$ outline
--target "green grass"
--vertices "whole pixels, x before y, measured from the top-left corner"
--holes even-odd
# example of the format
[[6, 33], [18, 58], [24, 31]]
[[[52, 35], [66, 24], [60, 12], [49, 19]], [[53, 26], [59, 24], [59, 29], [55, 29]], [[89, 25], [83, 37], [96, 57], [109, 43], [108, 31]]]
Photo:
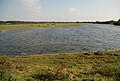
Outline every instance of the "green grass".
[[0, 31], [12, 29], [16, 29], [27, 28], [44, 28], [48, 27], [61, 26], [80, 26], [80, 23], [43, 23], [39, 24], [10, 24], [0, 25]]
[[99, 51], [97, 52], [93, 52], [79, 53], [59, 54], [55, 54], [47, 55], [49, 54], [43, 55], [39, 55], [21, 56], [0, 56], [0, 68], [1, 66], [0, 73], [0, 81], [2, 80], [3, 81], [120, 81], [120, 51]]

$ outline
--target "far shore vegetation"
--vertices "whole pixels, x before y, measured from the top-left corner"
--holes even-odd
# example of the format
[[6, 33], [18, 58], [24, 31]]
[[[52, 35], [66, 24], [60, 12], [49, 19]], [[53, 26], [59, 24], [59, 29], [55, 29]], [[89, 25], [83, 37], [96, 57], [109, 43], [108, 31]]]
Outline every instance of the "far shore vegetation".
[[87, 23], [100, 24], [110, 24], [111, 25], [120, 26], [120, 19], [117, 21], [112, 20], [108, 21], [102, 21], [90, 22], [84, 22], [82, 23]]
[[75, 53], [69, 54], [71, 53], [59, 54], [46, 54], [38, 55], [20, 56], [0, 56], [0, 81], [120, 81], [120, 51], [110, 51], [104, 50], [106, 51], [89, 52], [79, 53]]
[[101, 24], [109, 24], [113, 25], [120, 26], [120, 19], [117, 21], [112, 20], [108, 21], [103, 21], [89, 22], [78, 22], [80, 21], [72, 22], [37, 22], [23, 21], [0, 21], [0, 31], [14, 29], [29, 28], [45, 28], [49, 27], [64, 26], [80, 26], [80, 23], [86, 23]]
[[63, 26], [68, 26], [66, 27], [71, 26], [80, 26], [80, 23], [76, 22], [29, 22], [15, 21], [7, 21], [5, 22], [1, 21], [0, 27], [0, 31], [12, 29], [16, 29], [27, 28], [45, 28], [50, 27]]

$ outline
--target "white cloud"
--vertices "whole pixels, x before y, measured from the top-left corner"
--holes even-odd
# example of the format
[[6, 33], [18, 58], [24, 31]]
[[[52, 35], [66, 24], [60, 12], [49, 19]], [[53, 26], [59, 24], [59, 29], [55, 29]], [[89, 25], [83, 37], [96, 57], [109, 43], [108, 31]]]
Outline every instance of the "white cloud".
[[40, 13], [40, 12], [42, 8], [40, 4], [40, 0], [21, 0], [24, 5], [25, 6], [30, 9], [34, 12], [36, 13]]
[[74, 14], [80, 15], [80, 11], [79, 10], [74, 8], [70, 8], [69, 11]]

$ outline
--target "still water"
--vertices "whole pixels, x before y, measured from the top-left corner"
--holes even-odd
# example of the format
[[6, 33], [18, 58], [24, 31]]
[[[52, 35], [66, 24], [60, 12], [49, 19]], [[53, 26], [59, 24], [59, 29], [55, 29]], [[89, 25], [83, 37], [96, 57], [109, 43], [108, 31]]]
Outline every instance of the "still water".
[[60, 27], [42, 28], [23, 29], [21, 29], [9, 30], [1, 32], [0, 33], [0, 54], [16, 55], [27, 54], [34, 54], [51, 53], [58, 53], [71, 52], [75, 52], [92, 51], [103, 50], [107, 49], [108, 50], [120, 50], [120, 26], [107, 25], [95, 24], [82, 24], [81, 26], [69, 27]]

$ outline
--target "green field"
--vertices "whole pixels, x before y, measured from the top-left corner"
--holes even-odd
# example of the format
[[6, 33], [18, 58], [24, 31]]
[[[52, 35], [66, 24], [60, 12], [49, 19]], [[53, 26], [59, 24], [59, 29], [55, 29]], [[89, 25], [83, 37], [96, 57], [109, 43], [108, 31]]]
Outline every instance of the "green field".
[[78, 53], [64, 54], [45, 54], [39, 55], [21, 56], [0, 56], [0, 81], [120, 81], [120, 51], [99, 51], [95, 52]]
[[62, 26], [80, 26], [80, 23], [42, 23], [38, 24], [8, 24], [0, 25], [0, 31], [11, 29], [15, 29], [28, 28], [44, 28], [49, 27]]

